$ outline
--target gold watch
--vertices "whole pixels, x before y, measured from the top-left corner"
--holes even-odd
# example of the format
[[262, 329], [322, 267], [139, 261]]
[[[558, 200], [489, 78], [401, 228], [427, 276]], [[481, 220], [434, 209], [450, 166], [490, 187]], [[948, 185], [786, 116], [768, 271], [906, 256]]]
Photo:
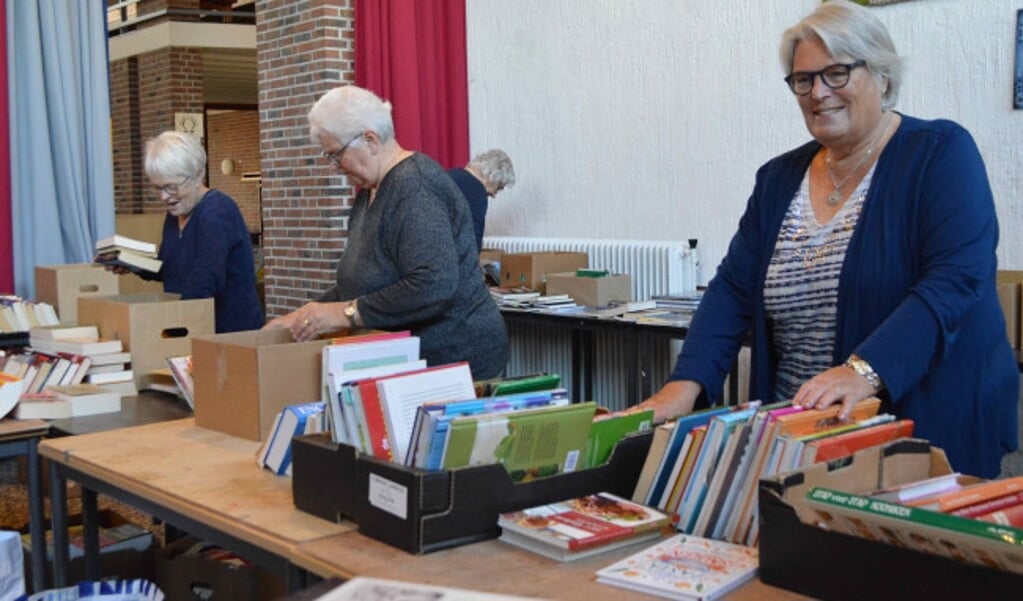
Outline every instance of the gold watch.
[[855, 354], [851, 354], [844, 364], [845, 366], [850, 368], [866, 380], [873, 388], [876, 393], [883, 389], [883, 384], [878, 374], [873, 369], [868, 362], [864, 360]]
[[351, 327], [356, 327], [356, 322], [358, 315], [357, 301], [353, 300], [344, 307], [343, 312], [344, 316], [349, 320]]

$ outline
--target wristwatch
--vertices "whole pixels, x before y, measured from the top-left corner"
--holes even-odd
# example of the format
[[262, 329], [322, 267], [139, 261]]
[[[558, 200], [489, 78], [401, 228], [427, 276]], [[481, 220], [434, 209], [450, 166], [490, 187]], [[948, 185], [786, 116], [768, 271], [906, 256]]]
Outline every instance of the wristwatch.
[[868, 381], [873, 388], [875, 393], [883, 389], [883, 384], [878, 374], [873, 369], [870, 364], [855, 354], [851, 354], [844, 364], [847, 367], [851, 368], [859, 375]]
[[353, 300], [346, 305], [343, 310], [344, 316], [348, 319], [350, 323], [350, 327], [356, 327], [358, 315], [357, 300]]

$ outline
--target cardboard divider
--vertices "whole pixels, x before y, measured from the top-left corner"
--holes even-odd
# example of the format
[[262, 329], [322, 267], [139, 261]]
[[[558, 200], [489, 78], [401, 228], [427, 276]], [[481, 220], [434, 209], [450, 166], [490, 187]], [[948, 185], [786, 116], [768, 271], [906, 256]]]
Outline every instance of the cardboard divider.
[[293, 499], [298, 509], [331, 521], [354, 520], [362, 534], [415, 554], [427, 553], [496, 537], [501, 533], [496, 521], [501, 513], [603, 491], [626, 497], [631, 496], [650, 445], [652, 430], [622, 438], [605, 465], [522, 483], [513, 483], [503, 465], [498, 464], [442, 471], [433, 471], [407, 467], [368, 456], [349, 445], [334, 443], [324, 434], [296, 437], [293, 441]]
[[760, 577], [763, 582], [816, 598], [841, 601], [927, 599], [1017, 598], [1023, 588], [1023, 575], [956, 561], [949, 558], [833, 532], [803, 523], [799, 518], [806, 492], [815, 485], [853, 492], [861, 492], [950, 472], [944, 453], [920, 439], [903, 439], [881, 447], [869, 449], [855, 455], [852, 464], [832, 471], [823, 463], [761, 480], [759, 491], [760, 539]]

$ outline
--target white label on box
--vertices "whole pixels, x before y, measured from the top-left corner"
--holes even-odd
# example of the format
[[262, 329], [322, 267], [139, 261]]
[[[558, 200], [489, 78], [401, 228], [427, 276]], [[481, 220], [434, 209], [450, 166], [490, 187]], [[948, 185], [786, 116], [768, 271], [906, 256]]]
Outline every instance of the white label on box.
[[408, 491], [406, 487], [374, 474], [370, 474], [368, 497], [370, 504], [402, 519], [407, 519], [407, 505]]

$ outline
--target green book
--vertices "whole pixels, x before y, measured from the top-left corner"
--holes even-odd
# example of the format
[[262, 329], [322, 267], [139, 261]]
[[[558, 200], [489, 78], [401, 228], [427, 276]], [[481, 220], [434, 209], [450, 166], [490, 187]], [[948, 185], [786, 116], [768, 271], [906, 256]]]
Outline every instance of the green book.
[[993, 568], [1023, 573], [1023, 530], [1016, 528], [903, 505], [827, 488], [814, 487], [807, 494], [807, 503], [819, 516], [818, 525], [823, 528], [877, 541]]
[[562, 406], [547, 407], [522, 411], [473, 415], [455, 419], [450, 422], [441, 465], [443, 469], [450, 469], [499, 463], [504, 465], [514, 481], [527, 481], [560, 473], [581, 469], [596, 405], [593, 401]]
[[653, 410], [628, 413], [615, 413], [596, 416], [592, 424], [582, 469], [603, 465], [608, 460], [614, 448], [623, 437], [636, 432], [651, 429], [653, 420]]
[[533, 373], [525, 375], [478, 381], [474, 383], [477, 397], [489, 397], [547, 390], [558, 388], [562, 382], [559, 374]]

